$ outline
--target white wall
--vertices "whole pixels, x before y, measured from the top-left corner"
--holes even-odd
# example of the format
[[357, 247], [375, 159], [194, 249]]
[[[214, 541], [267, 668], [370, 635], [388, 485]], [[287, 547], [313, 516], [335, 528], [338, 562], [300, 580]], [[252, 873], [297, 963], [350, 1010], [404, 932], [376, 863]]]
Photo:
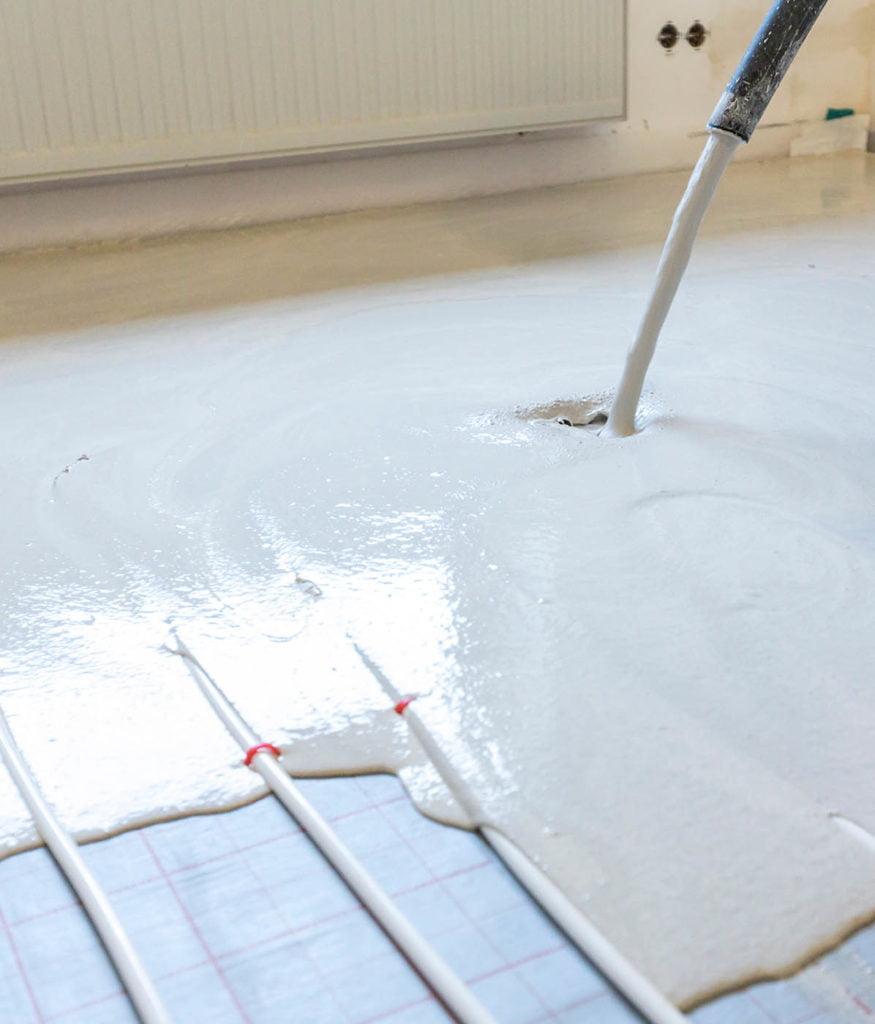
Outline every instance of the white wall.
[[[511, 136], [415, 151], [371, 152], [278, 166], [233, 170], [136, 182], [120, 182], [0, 195], [0, 249], [9, 249], [247, 224], [353, 209], [427, 201], [691, 166], [702, 147], [701, 132], [733, 69], [770, 3], [766, 0], [629, 0], [629, 88], [626, 120], [522, 137]], [[828, 106], [854, 107], [859, 113], [872, 111], [875, 44], [875, 0], [831, 0], [749, 146], [740, 151], [741, 160], [787, 155], [790, 140], [805, 122], [822, 118]], [[654, 38], [667, 19], [683, 31], [698, 18], [712, 33], [700, 52], [681, 41], [673, 53], [666, 53]]]

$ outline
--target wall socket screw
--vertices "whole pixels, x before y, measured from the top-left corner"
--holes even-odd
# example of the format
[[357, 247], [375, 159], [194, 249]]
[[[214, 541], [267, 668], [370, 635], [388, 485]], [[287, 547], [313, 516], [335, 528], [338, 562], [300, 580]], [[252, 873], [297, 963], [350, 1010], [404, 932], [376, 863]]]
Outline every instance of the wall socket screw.
[[689, 28], [685, 37], [690, 46], [696, 49], [701, 48], [704, 44], [709, 33], [705, 27], [700, 21], [696, 20]]
[[680, 37], [680, 32], [673, 23], [668, 22], [660, 29], [657, 40], [664, 49], [669, 50], [675, 47]]

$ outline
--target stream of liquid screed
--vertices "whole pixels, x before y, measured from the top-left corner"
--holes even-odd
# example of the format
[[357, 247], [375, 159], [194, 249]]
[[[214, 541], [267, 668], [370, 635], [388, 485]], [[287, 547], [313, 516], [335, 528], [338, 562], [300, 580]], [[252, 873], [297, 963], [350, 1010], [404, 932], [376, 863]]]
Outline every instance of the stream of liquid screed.
[[688, 264], [700, 225], [711, 203], [717, 187], [741, 139], [722, 132], [712, 132], [691, 177], [683, 197], [677, 209], [672, 226], [662, 252], [652, 293], [633, 345], [629, 351], [621, 380], [609, 417], [605, 432], [615, 436], [628, 436], [634, 432], [635, 416], [647, 371], [652, 360], [660, 333]]

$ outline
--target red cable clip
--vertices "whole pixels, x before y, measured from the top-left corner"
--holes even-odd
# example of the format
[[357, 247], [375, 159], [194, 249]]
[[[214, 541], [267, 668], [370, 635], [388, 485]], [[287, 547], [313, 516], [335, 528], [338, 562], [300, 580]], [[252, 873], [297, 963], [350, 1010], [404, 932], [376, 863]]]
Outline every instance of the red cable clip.
[[250, 748], [246, 753], [243, 764], [249, 768], [254, 758], [258, 753], [269, 752], [278, 759], [282, 756], [281, 752], [275, 745], [268, 743], [260, 743]]
[[398, 702], [394, 707], [395, 714], [402, 716], [407, 707], [417, 698], [413, 697], [408, 697], [410, 698], [405, 698]]

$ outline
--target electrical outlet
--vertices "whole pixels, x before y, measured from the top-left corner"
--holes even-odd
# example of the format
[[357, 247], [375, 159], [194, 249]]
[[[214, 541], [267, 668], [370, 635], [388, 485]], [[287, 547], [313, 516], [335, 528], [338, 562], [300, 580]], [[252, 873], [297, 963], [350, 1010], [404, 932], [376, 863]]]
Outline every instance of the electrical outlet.
[[700, 21], [696, 20], [690, 26], [685, 36], [686, 41], [695, 49], [701, 48], [704, 44], [707, 38], [710, 33]]
[[680, 38], [680, 33], [676, 26], [671, 21], [664, 23], [657, 36], [657, 40], [662, 47], [667, 51], [671, 51], [677, 44]]

